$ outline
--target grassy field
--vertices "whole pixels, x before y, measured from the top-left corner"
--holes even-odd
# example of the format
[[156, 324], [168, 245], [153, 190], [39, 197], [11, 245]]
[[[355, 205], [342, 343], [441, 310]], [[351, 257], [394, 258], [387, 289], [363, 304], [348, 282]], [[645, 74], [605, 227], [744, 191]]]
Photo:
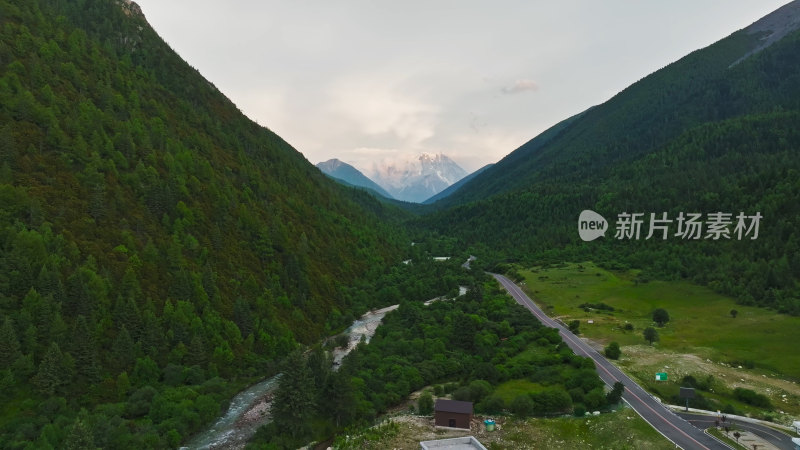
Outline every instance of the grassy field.
[[517, 379], [508, 381], [501, 384], [496, 387], [493, 393], [503, 399], [506, 405], [509, 405], [513, 399], [519, 395], [523, 395], [540, 391], [544, 389], [543, 385], [526, 380]]
[[[636, 282], [637, 272], [611, 273], [588, 262], [548, 268], [535, 268], [519, 272], [526, 278], [522, 288], [552, 316], [565, 321], [580, 320], [580, 333], [601, 346], [613, 341], [620, 343], [624, 352], [617, 364], [651, 391], [666, 399], [677, 393], [680, 380], [690, 374], [699, 380], [713, 375], [712, 389], [702, 393], [719, 407], [729, 404], [741, 412], [762, 416], [773, 415], [778, 420], [788, 420], [788, 415], [800, 416], [800, 354], [794, 350], [800, 337], [800, 318], [781, 315], [768, 310], [738, 305], [731, 299], [713, 292], [707, 288], [686, 283], [658, 281]], [[743, 387], [767, 395], [775, 408], [775, 413], [764, 413], [756, 408], [737, 401], [730, 392], [737, 387]], [[652, 310], [662, 307], [669, 312], [670, 320], [662, 329], [652, 322]], [[649, 326], [656, 327], [661, 340], [651, 347], [642, 337], [642, 330]], [[654, 373], [663, 371], [669, 374], [669, 382], [655, 382]], [[599, 303], [613, 307], [613, 312], [598, 308]], [[739, 312], [735, 318], [729, 313], [733, 308]], [[626, 324], [634, 325], [632, 331], [624, 330]], [[583, 304], [596, 305], [586, 309]]]
[[[652, 310], [662, 307], [668, 311], [671, 319], [664, 328], [657, 328], [661, 340], [656, 345], [663, 349], [696, 354], [705, 358], [772, 371], [793, 379], [800, 379], [800, 352], [796, 351], [800, 335], [800, 318], [781, 315], [765, 309], [738, 305], [731, 299], [713, 292], [708, 288], [683, 282], [651, 281], [637, 284], [634, 272], [618, 274], [601, 269], [590, 263], [567, 265], [563, 267], [520, 271], [525, 277], [525, 290], [534, 298], [549, 307], [548, 312], [566, 321], [576, 319], [581, 320], [580, 332], [600, 342], [618, 341], [622, 345], [643, 344], [642, 329], [652, 325]], [[613, 312], [591, 309], [587, 312], [578, 305], [604, 303], [615, 308]], [[634, 326], [634, 331], [624, 331], [622, 327], [628, 322]], [[729, 312], [734, 309], [739, 312], [734, 319]]]
[[392, 418], [393, 425], [376, 428], [351, 437], [348, 443], [336, 448], [371, 449], [398, 449], [417, 450], [420, 441], [473, 435], [489, 450], [524, 449], [550, 449], [573, 448], [649, 450], [674, 449], [673, 445], [628, 408], [615, 412], [583, 418], [568, 417], [547, 419], [537, 418], [520, 420], [505, 416], [495, 417], [499, 428], [493, 432], [486, 432], [482, 424], [483, 417], [476, 417], [471, 431], [449, 431], [435, 430], [430, 418], [408, 415], [403, 415]]

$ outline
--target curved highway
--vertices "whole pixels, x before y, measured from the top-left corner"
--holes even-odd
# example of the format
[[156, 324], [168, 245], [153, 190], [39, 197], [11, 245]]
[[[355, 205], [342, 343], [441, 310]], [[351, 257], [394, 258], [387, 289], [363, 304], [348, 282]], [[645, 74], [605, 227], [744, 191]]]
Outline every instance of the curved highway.
[[727, 445], [706, 434], [669, 410], [590, 346], [570, 332], [563, 326], [550, 318], [515, 284], [510, 280], [502, 275], [492, 274], [517, 302], [529, 310], [546, 326], [558, 329], [565, 343], [578, 355], [590, 358], [594, 361], [599, 375], [604, 382], [611, 386], [618, 381], [622, 382], [625, 386], [623, 398], [639, 415], [658, 431], [677, 446], [686, 450], [722, 450], [732, 448]]
[[[733, 424], [738, 428], [754, 434], [779, 449], [784, 450], [793, 450], [795, 449], [790, 436], [765, 425], [737, 420], [728, 416], [725, 423]], [[698, 428], [705, 429], [715, 426], [718, 419], [714, 416], [693, 413], [677, 412], [678, 415]]]

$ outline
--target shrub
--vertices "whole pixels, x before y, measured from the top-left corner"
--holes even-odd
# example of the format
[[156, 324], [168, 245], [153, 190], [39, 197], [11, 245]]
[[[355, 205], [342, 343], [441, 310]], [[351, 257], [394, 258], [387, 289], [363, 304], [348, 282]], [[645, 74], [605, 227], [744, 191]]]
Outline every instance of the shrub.
[[426, 416], [432, 414], [434, 406], [434, 401], [432, 396], [430, 392], [427, 391], [422, 393], [418, 401], [418, 410], [420, 415], [424, 415]]
[[694, 388], [698, 388], [698, 383], [696, 379], [691, 375], [687, 375], [683, 377], [681, 382], [681, 386], [686, 387]]
[[498, 414], [502, 412], [505, 408], [505, 404], [504, 400], [500, 397], [496, 395], [489, 395], [480, 403], [476, 405], [476, 410], [484, 413], [493, 414]]
[[625, 389], [623, 383], [619, 381], [615, 382], [611, 391], [606, 395], [606, 399], [608, 403], [612, 405], [619, 403], [621, 399]]
[[490, 384], [486, 381], [482, 380], [473, 380], [469, 385], [470, 400], [476, 403], [479, 402], [490, 393], [492, 389]]
[[568, 412], [572, 407], [572, 400], [569, 394], [562, 388], [552, 387], [531, 395], [538, 412], [545, 413], [555, 413]]
[[461, 386], [452, 393], [452, 398], [456, 400], [463, 401], [471, 401], [471, 396], [469, 388], [465, 386]]
[[606, 357], [616, 360], [621, 356], [621, 350], [619, 344], [616, 342], [611, 342], [604, 350]]
[[643, 332], [643, 336], [645, 340], [647, 340], [652, 346], [652, 343], [659, 340], [659, 336], [657, 332], [654, 328], [650, 327], [647, 327]]
[[761, 408], [767, 409], [771, 409], [772, 407], [771, 403], [768, 397], [757, 393], [749, 389], [743, 388], [735, 388], [733, 394], [736, 399], [748, 404]]
[[522, 394], [515, 397], [512, 401], [510, 405], [511, 412], [516, 415], [521, 417], [525, 417], [529, 416], [533, 413], [535, 404], [528, 394]]
[[606, 396], [603, 388], [596, 388], [588, 392], [584, 397], [585, 403], [588, 409], [594, 410], [602, 408], [606, 406], [607, 402]]
[[670, 321], [670, 317], [668, 312], [664, 308], [659, 308], [654, 310], [652, 318], [654, 322], [658, 324], [659, 327], [663, 327], [666, 323]]
[[739, 414], [739, 410], [734, 407], [734, 406], [730, 404], [726, 404], [721, 410], [721, 413], [738, 415]]

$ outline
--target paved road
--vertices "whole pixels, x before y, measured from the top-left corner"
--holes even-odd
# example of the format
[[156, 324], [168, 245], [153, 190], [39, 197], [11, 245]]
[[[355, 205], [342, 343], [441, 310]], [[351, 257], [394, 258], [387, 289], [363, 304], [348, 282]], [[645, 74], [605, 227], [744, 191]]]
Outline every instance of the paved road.
[[[752, 433], [763, 439], [779, 449], [784, 450], [793, 450], [795, 449], [790, 436], [767, 426], [738, 420], [728, 417], [725, 423], [732, 423], [738, 428]], [[697, 427], [703, 429], [709, 428], [715, 426], [716, 417], [707, 415], [693, 413], [677, 412], [678, 415]]]
[[686, 450], [714, 450], [731, 449], [727, 445], [706, 434], [701, 430], [693, 426], [666, 408], [631, 379], [608, 361], [590, 346], [570, 332], [565, 327], [548, 317], [518, 286], [502, 275], [492, 274], [517, 302], [532, 312], [544, 325], [558, 329], [565, 343], [578, 355], [589, 357], [594, 361], [599, 375], [608, 385], [612, 385], [617, 381], [621, 381], [625, 386], [623, 398], [634, 410], [652, 426], [676, 445]]

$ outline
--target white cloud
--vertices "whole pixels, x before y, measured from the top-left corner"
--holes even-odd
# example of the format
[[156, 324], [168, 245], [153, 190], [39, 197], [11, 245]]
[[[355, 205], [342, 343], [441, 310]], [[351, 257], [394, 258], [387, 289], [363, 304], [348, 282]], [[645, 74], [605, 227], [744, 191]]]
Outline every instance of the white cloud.
[[539, 87], [537, 83], [533, 80], [527, 79], [519, 79], [514, 82], [511, 86], [507, 86], [502, 88], [502, 92], [506, 94], [516, 94], [529, 91], [538, 91]]
[[746, 1], [676, 0], [669, 2], [631, 2], [626, 0], [559, 2], [513, 0], [499, 9], [494, 3], [468, 0], [385, 2], [289, 2], [242, 0], [138, 0], [148, 20], [165, 40], [254, 120], [270, 128], [314, 162], [332, 158], [368, 162], [368, 158], [442, 152], [470, 171], [495, 161], [555, 123], [604, 100], [649, 73], [748, 24], [781, 5], [785, 0]]
[[351, 77], [332, 84], [327, 90], [325, 113], [344, 121], [350, 132], [363, 139], [362, 143], [378, 140], [382, 143], [380, 146], [368, 145], [360, 147], [380, 147], [401, 148], [414, 151], [423, 149], [425, 141], [434, 135], [439, 119], [439, 106], [410, 89], [402, 88], [402, 81], [390, 80], [386, 75], [376, 75]]

